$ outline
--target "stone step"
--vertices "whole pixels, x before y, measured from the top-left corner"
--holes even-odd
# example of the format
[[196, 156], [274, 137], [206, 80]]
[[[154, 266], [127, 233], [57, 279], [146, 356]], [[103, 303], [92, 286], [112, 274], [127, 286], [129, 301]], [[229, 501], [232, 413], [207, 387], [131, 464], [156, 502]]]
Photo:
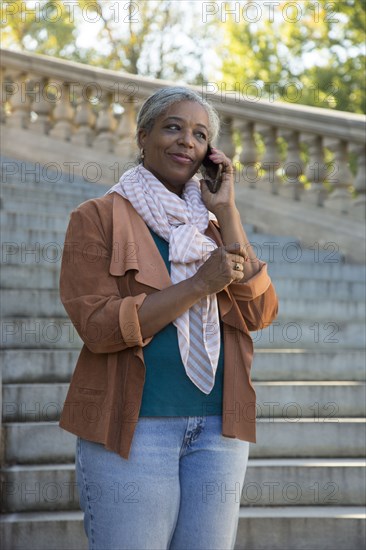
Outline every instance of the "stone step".
[[[312, 265], [314, 263], [314, 251], [304, 248], [302, 248], [300, 244], [295, 242], [288, 242], [286, 237], [275, 236], [270, 238], [278, 245], [273, 251], [268, 247], [264, 243], [269, 239], [259, 233], [250, 235], [248, 237], [258, 259], [269, 263], [282, 262], [290, 264], [299, 262]], [[57, 243], [62, 247], [65, 237], [65, 231], [51, 231], [48, 229], [31, 229], [19, 227], [14, 230], [5, 227], [2, 231], [2, 243], [15, 243], [19, 246], [35, 246], [36, 243], [43, 247], [50, 243]], [[33, 211], [35, 206], [37, 213], [39, 204], [44, 204], [44, 210], [41, 214], [54, 212], [60, 216], [61, 209], [66, 218], [76, 205], [64, 201], [53, 204], [47, 204], [40, 201], [29, 206], [30, 211]], [[318, 262], [322, 262], [326, 260], [329, 254], [320, 250]], [[333, 261], [341, 263], [344, 257], [338, 253], [333, 256]], [[8, 211], [10, 205], [5, 202], [5, 207]], [[26, 210], [20, 210], [23, 212], [29, 212]]]
[[[242, 505], [251, 506], [312, 506], [316, 505], [327, 506], [361, 506], [365, 504], [366, 487], [365, 480], [366, 460], [358, 459], [249, 459], [247, 471], [243, 487], [210, 486], [209, 493], [212, 498], [219, 493], [222, 498], [234, 490]], [[3, 481], [2, 504], [3, 513], [39, 511], [79, 510], [79, 498], [75, 475], [74, 463], [69, 464], [57, 464], [12, 466], [2, 470]], [[102, 486], [100, 490], [109, 490]]]
[[[314, 308], [314, 316], [311, 322], [311, 312], [309, 312], [308, 320], [303, 320], [296, 317], [293, 321], [283, 317], [282, 311], [269, 327], [251, 332], [253, 343], [256, 349], [283, 348], [291, 349], [291, 345], [294, 349], [303, 348], [317, 350], [322, 350], [335, 351], [339, 349], [361, 349], [365, 347], [366, 340], [365, 336], [365, 322], [353, 322], [353, 320], [347, 320], [335, 319], [331, 316], [318, 319], [315, 315], [317, 311]], [[320, 310], [320, 302], [318, 306]], [[295, 301], [293, 305], [295, 308]]]
[[[323, 321], [325, 319], [337, 323], [338, 321], [342, 322], [346, 319], [351, 319], [354, 321], [365, 321], [365, 302], [361, 300], [345, 301], [340, 301], [335, 298], [329, 298], [307, 299], [301, 295], [296, 299], [286, 298], [279, 295], [280, 305], [279, 305], [281, 317], [291, 321], [307, 319]], [[60, 317], [67, 314], [60, 300], [59, 289], [20, 289], [4, 289], [0, 290], [0, 298], [2, 306], [2, 315], [5, 317], [31, 317], [35, 316], [54, 317], [52, 316]]]
[[363, 417], [366, 413], [365, 391], [366, 387], [365, 382], [346, 381], [338, 382], [331, 381], [329, 382], [280, 381], [276, 382], [258, 382], [254, 384], [257, 395], [257, 418], [270, 418], [277, 417], [292, 421], [303, 418], [312, 418], [316, 420], [320, 418], [338, 419], [348, 417]]
[[[38, 190], [45, 189], [52, 189], [56, 192], [63, 188], [68, 189], [70, 188], [81, 193], [87, 192], [92, 193], [94, 189], [99, 187], [109, 189], [110, 185], [99, 181], [94, 182], [72, 173], [69, 174], [67, 170], [63, 172], [59, 169], [55, 172], [48, 167], [44, 167], [38, 163], [31, 164], [20, 161], [14, 161], [19, 163], [17, 167], [14, 167], [13, 160], [2, 160], [0, 161], [1, 167], [1, 182], [7, 185], [21, 188], [25, 186], [30, 189]], [[29, 168], [30, 172], [26, 173]]]
[[[6, 238], [1, 239], [6, 242], [10, 240], [10, 230], [13, 240], [23, 242], [33, 242], [35, 233], [40, 232], [36, 236], [43, 242], [47, 242], [46, 237], [49, 232], [58, 232], [57, 242], [62, 242], [68, 225], [71, 210], [65, 213], [61, 213], [37, 215], [31, 213], [2, 211], [0, 218], [0, 227], [3, 234], [6, 234]], [[260, 243], [267, 239], [263, 234], [255, 232], [253, 225], [245, 224], [244, 225], [249, 241], [255, 243]], [[280, 236], [271, 236], [274, 240], [286, 243], [285, 238]], [[279, 258], [275, 261], [287, 263], [286, 259]], [[47, 210], [51, 212], [51, 208]]]
[[[49, 214], [37, 215], [30, 213], [18, 212], [17, 210], [13, 211], [6, 211], [2, 210], [0, 213], [0, 225], [1, 229], [6, 229], [13, 230], [20, 229], [27, 230], [27, 229], [65, 232], [66, 231], [69, 219], [69, 215], [56, 215]], [[258, 235], [262, 235], [255, 232], [255, 228], [253, 224], [244, 224], [244, 228], [249, 239], [251, 239]]]
[[[296, 263], [300, 261], [305, 251], [309, 252], [313, 262], [317, 263], [321, 260], [326, 263], [330, 264], [341, 263], [344, 261], [344, 255], [340, 250], [336, 242], [311, 242], [305, 246], [301, 244], [301, 240], [293, 235], [281, 235], [281, 237], [260, 230], [259, 232], [263, 238], [258, 241], [259, 249], [255, 251], [258, 256], [262, 248], [267, 250], [269, 258], [276, 258], [276, 252], [280, 252], [279, 256], [282, 256], [283, 260], [292, 263]], [[252, 245], [254, 249], [256, 245], [256, 240]]]
[[[360, 418], [326, 418], [308, 419], [304, 418], [293, 420], [275, 418], [271, 419], [258, 419], [258, 427], [257, 444], [251, 445], [251, 458], [302, 458], [309, 457], [330, 458], [335, 457], [360, 458], [364, 457], [365, 441], [365, 420]], [[27, 422], [25, 423], [4, 423], [3, 427], [6, 440], [5, 455], [5, 464], [43, 464], [58, 462], [63, 464], [74, 460], [75, 436], [61, 429], [56, 422]], [[85, 404], [75, 404], [75, 408], [93, 421], [98, 413], [90, 402]], [[227, 413], [241, 415], [247, 412], [236, 409]]]
[[14, 230], [7, 228], [2, 228], [2, 242], [6, 243], [9, 242], [14, 242], [19, 244], [23, 243], [29, 246], [35, 243], [39, 243], [43, 246], [47, 245], [47, 243], [56, 243], [61, 246], [63, 245], [65, 238], [65, 230], [59, 231], [44, 229], [17, 228]]
[[27, 182], [18, 184], [9, 182], [1, 184], [3, 197], [20, 199], [25, 201], [37, 199], [46, 199], [51, 203], [66, 200], [72, 200], [81, 201], [101, 196], [107, 192], [111, 186], [97, 185], [91, 186], [82, 184], [74, 185], [54, 185], [47, 183], [40, 183], [35, 185], [31, 185]]
[[339, 301], [351, 301], [356, 300], [365, 301], [366, 297], [366, 288], [365, 283], [359, 282], [335, 281], [336, 280], [327, 281], [323, 280], [299, 279], [293, 279], [285, 278], [276, 278], [274, 282], [277, 294], [281, 299], [285, 298], [292, 299], [298, 299], [299, 295], [303, 299], [315, 300], [319, 297], [322, 299], [327, 298]]
[[14, 289], [18, 288], [27, 289], [56, 289], [59, 287], [60, 271], [60, 263], [58, 260], [57, 264], [50, 264], [47, 266], [34, 263], [33, 265], [11, 264], [3, 265], [0, 271], [0, 286], [4, 289]]
[[45, 215], [55, 214], [68, 216], [72, 210], [87, 200], [88, 198], [81, 197], [78, 199], [67, 199], [60, 201], [56, 201], [51, 203], [48, 199], [40, 197], [39, 198], [27, 199], [27, 201], [20, 201], [13, 197], [8, 198], [4, 197], [1, 202], [2, 207], [1, 209], [5, 211], [12, 211], [17, 210], [22, 213], [29, 213]]
[[1, 350], [0, 357], [3, 368], [3, 384], [20, 383], [50, 383], [69, 382], [76, 365], [77, 359], [79, 355], [79, 350], [49, 349], [39, 350], [26, 348], [24, 349], [15, 349]]
[[[43, 165], [38, 162], [30, 162], [3, 156], [0, 157], [1, 169], [1, 181], [20, 187], [26, 186], [30, 188], [51, 187], [56, 190], [61, 188], [79, 188], [92, 191], [95, 188], [107, 186], [99, 181], [95, 183], [91, 182], [90, 180], [76, 174], [72, 164], [65, 163], [54, 163]], [[89, 178], [88, 170], [92, 170], [93, 166], [83, 166]]]
[[308, 507], [284, 507], [272, 508], [250, 507], [240, 507], [239, 519], [235, 550], [359, 550], [365, 546], [365, 511], [363, 507]]
[[[6, 241], [1, 240], [1, 258], [3, 266], [10, 266], [15, 269], [17, 268], [44, 271], [59, 269], [61, 264], [63, 246], [56, 242], [49, 241], [43, 244], [36, 242], [29, 244], [24, 242]], [[17, 279], [21, 281], [19, 273]]]
[[45, 193], [56, 196], [60, 198], [63, 194], [72, 196], [91, 197], [99, 196], [108, 191], [111, 186], [101, 182], [96, 183], [88, 182], [81, 178], [77, 178], [73, 181], [69, 181], [65, 178], [58, 182], [52, 182], [51, 180], [39, 178], [38, 179], [22, 178], [15, 176], [9, 176], [1, 179], [1, 184], [3, 188], [3, 194], [9, 196], [24, 197], [39, 196]]
[[[50, 242], [42, 247], [40, 243], [32, 247], [16, 243], [12, 240], [10, 244], [2, 243], [2, 267], [0, 274], [3, 288], [11, 288], [17, 284], [23, 288], [57, 288], [63, 246]], [[347, 295], [349, 287], [351, 294], [359, 295], [360, 291], [364, 295], [364, 288], [366, 273], [364, 266], [354, 265], [334, 265], [334, 271], [329, 270], [327, 264], [316, 264], [310, 265], [300, 262], [300, 264], [268, 263], [268, 271], [277, 289], [288, 286], [296, 289], [296, 285], [303, 285], [302, 290], [317, 283], [321, 284], [317, 289], [322, 296], [326, 287], [331, 287], [341, 299], [346, 291]], [[36, 285], [39, 279], [39, 286]]]
[[54, 215], [48, 214], [38, 215], [30, 213], [23, 213], [16, 211], [1, 211], [0, 219], [1, 229], [6, 229], [14, 231], [20, 229], [24, 230], [29, 229], [33, 229], [65, 232], [69, 221], [69, 215]]
[[301, 279], [310, 280], [354, 282], [360, 282], [364, 285], [366, 278], [366, 266], [357, 264], [343, 264], [339, 262], [330, 263], [323, 261], [314, 262], [310, 265], [305, 264], [301, 261], [297, 262], [286, 262], [269, 262], [268, 267], [268, 271], [275, 284], [277, 280], [284, 278], [288, 280]]
[[62, 318], [40, 318], [3, 318], [1, 321], [2, 349], [26, 348], [37, 349], [81, 349], [82, 342], [70, 320], [66, 317]]
[[[311, 351], [304, 349], [257, 349], [254, 357], [252, 369], [252, 381], [259, 381], [321, 381], [364, 381], [366, 377], [365, 360], [365, 350]], [[69, 382], [79, 354], [78, 350], [49, 349], [41, 350], [24, 348], [16, 350], [9, 349], [0, 351], [0, 359], [3, 366], [3, 383], [46, 383]]]
[[[258, 419], [258, 425], [257, 444], [251, 446], [251, 458], [292, 458], [319, 457], [324, 458], [335, 457], [360, 458], [364, 457], [366, 438], [364, 418], [331, 418], [327, 417], [314, 419], [300, 418], [293, 420], [282, 418]], [[240, 412], [245, 415], [245, 410]]]
[[4, 465], [25, 464], [71, 463], [74, 459], [75, 453], [76, 436], [60, 428], [57, 422], [28, 422], [26, 423], [2, 423], [3, 430], [6, 443], [4, 452], [5, 456]]
[[313, 350], [291, 348], [289, 349], [256, 349], [254, 356], [252, 368], [252, 380], [257, 381], [336, 381], [345, 380], [364, 381], [366, 378], [366, 354], [364, 349], [358, 350], [353, 350], [349, 349], [345, 350], [338, 349], [337, 351]]
[[[240, 510], [235, 550], [359, 550], [365, 546], [365, 515], [363, 507], [346, 506], [330, 507], [308, 506], [290, 507], [257, 507], [241, 506]], [[49, 550], [86, 550], [88, 546], [83, 527], [83, 514], [79, 511], [67, 512], [27, 512], [3, 515], [0, 525], [4, 550]]]
[[81, 511], [64, 511], [60, 512], [27, 512], [4, 515], [0, 518], [0, 525], [2, 546], [2, 550], [87, 550], [88, 545], [83, 526], [83, 515]]
[[[94, 194], [86, 193], [63, 193], [55, 194], [49, 191], [41, 191], [37, 193], [30, 193], [28, 197], [23, 197], [21, 193], [18, 195], [7, 193], [3, 193], [1, 202], [2, 218], [6, 212], [16, 211], [23, 215], [32, 214], [39, 211], [33, 209], [40, 205], [43, 207], [43, 212], [40, 212], [43, 216], [55, 214], [62, 217], [68, 208], [69, 213], [81, 204], [91, 199], [95, 199], [99, 196], [103, 196], [103, 193], [98, 195], [97, 189]], [[19, 207], [17, 211], [16, 207], [17, 203]], [[2, 226], [4, 224], [2, 219]]]
[[[365, 301], [366, 297], [366, 288], [364, 283], [353, 281], [331, 281], [296, 279], [283, 278], [273, 279], [279, 298], [297, 299], [299, 295], [304, 299], [313, 299], [319, 296], [323, 299], [331, 299], [335, 297], [337, 301]], [[0, 274], [1, 288], [44, 289], [53, 289], [58, 288], [60, 271], [58, 262], [53, 262], [46, 267], [38, 264], [28, 265], [17, 264], [19, 265], [7, 264], [3, 265]], [[48, 250], [44, 247], [44, 251], [51, 254], [52, 261], [61, 255], [62, 247], [49, 245]], [[41, 249], [35, 248], [34, 261], [38, 256], [41, 260]], [[25, 247], [22, 255], [25, 256]]]
[[[275, 236], [263, 233], [248, 237], [258, 257], [266, 261], [283, 260], [287, 262], [298, 262], [301, 258], [316, 262], [319, 261], [335, 262], [344, 260], [344, 255], [337, 251], [336, 243], [326, 243], [321, 246], [316, 242], [311, 250], [303, 248], [298, 240], [290, 236]], [[54, 190], [48, 191], [46, 186], [39, 193], [42, 204], [47, 197], [49, 201], [48, 211], [55, 204], [62, 202], [64, 204], [74, 204], [73, 200], [77, 199], [78, 203], [83, 202], [80, 195], [67, 190], [61, 193]], [[37, 191], [23, 186], [17, 187], [10, 185], [5, 185], [5, 199], [8, 210], [10, 203], [7, 201], [12, 201], [14, 197], [28, 195], [27, 200], [33, 201], [37, 195]], [[90, 196], [84, 196], [85, 201]]]
[[2, 401], [3, 422], [39, 422], [57, 421], [60, 416], [66, 396], [69, 385], [60, 383], [42, 384], [9, 384], [3, 385], [2, 391], [3, 403]]
[[365, 506], [366, 494], [366, 461], [362, 459], [260, 459], [250, 459], [241, 494], [241, 504], [248, 506], [340, 506]]
[[23, 170], [16, 173], [11, 173], [7, 169], [7, 167], [3, 165], [3, 161], [0, 161], [1, 164], [0, 183], [8, 188], [19, 190], [19, 193], [26, 189], [35, 193], [47, 190], [59, 193], [63, 191], [84, 194], [93, 194], [98, 193], [98, 189], [108, 189], [112, 186], [100, 181], [94, 183], [79, 176], [69, 177], [65, 174], [58, 173], [58, 177], [51, 177], [51, 170], [48, 177], [42, 177], [42, 168], [38, 170], [38, 174], [34, 174], [34, 169], [32, 174], [25, 174]]
[[77, 485], [75, 479], [75, 469], [74, 464], [45, 464], [41, 465], [36, 465], [14, 466], [2, 469], [3, 486], [2, 497], [2, 511], [7, 513], [33, 511], [44, 511], [79, 510], [79, 499]]
[[0, 290], [0, 298], [2, 305], [2, 313], [4, 317], [30, 317], [34, 316], [51, 317], [58, 317], [67, 316], [64, 308], [60, 300], [59, 290], [50, 289], [40, 290], [7, 289], [5, 290]]
[[351, 319], [354, 321], [365, 321], [365, 301], [359, 300], [340, 300], [335, 296], [324, 297], [323, 296], [308, 298], [300, 293], [297, 298], [287, 298], [283, 288], [283, 295], [278, 294], [279, 300], [279, 308], [280, 318], [292, 321], [299, 320], [307, 320], [335, 322], [338, 324], [346, 319]]
[[[310, 349], [333, 351], [340, 349], [362, 349], [365, 345], [365, 322], [349, 321], [343, 322], [330, 320], [314, 321], [290, 320], [278, 318], [271, 326], [251, 333], [255, 349], [292, 348], [296, 349], [300, 347]], [[30, 318], [10, 317], [1, 319], [2, 348], [7, 349], [12, 348], [79, 349], [82, 343], [71, 322], [67, 317], [65, 312], [65, 317], [34, 317]]]
[[291, 266], [301, 263], [309, 263], [312, 265], [325, 265], [334, 267], [334, 265], [344, 265], [345, 257], [338, 247], [335, 243], [326, 243], [322, 245], [318, 243], [311, 244], [304, 246], [299, 239], [292, 236], [285, 236], [273, 235], [259, 231], [252, 233], [247, 233], [248, 239], [255, 253], [258, 258], [265, 261], [270, 264], [287, 264]]
[[248, 239], [257, 258], [270, 264], [275, 263], [283, 262], [287, 264], [306, 263], [312, 264], [317, 263], [324, 264], [322, 263], [340, 264], [344, 263], [345, 259], [344, 255], [335, 247], [331, 248], [331, 252], [325, 247], [310, 246], [305, 247], [299, 240], [293, 237], [272, 235], [261, 233], [251, 235], [247, 235]]
[[[302, 418], [309, 418], [315, 421], [321, 418], [336, 419], [348, 417], [360, 417], [365, 415], [365, 383], [352, 381], [344, 382], [256, 382], [255, 387], [257, 394], [257, 417], [263, 419], [280, 418], [294, 422]], [[4, 422], [45, 422], [59, 420], [69, 385], [60, 383], [38, 384], [7, 384], [2, 387], [3, 402], [2, 407]]]
[[[342, 258], [338, 256], [328, 262], [327, 253], [321, 252], [318, 258], [314, 260], [314, 251], [307, 249], [302, 249], [292, 257], [289, 253], [283, 256], [281, 249], [277, 249], [275, 254], [271, 255], [267, 249], [258, 249], [258, 257], [268, 263], [272, 277], [287, 278], [317, 279], [354, 281], [363, 282], [365, 273], [365, 267], [357, 264], [344, 265]], [[4, 229], [2, 233], [2, 244], [3, 248], [2, 255], [5, 263], [28, 263], [20, 253], [25, 248], [35, 249], [37, 245], [41, 250], [41, 261], [43, 256], [49, 262], [49, 253], [45, 255], [44, 248], [47, 252], [53, 241], [58, 248], [64, 244], [65, 231], [55, 231], [36, 229], [32, 230], [20, 227], [16, 231]], [[66, 207], [61, 202], [56, 205], [64, 210], [61, 212], [46, 205], [39, 211], [39, 202], [35, 202], [30, 207], [32, 214], [43, 215], [51, 212], [68, 219], [74, 206]], [[29, 263], [41, 263], [39, 259], [31, 259]], [[253, 234], [255, 238], [260, 238], [260, 234]], [[10, 243], [14, 243], [13, 250]]]

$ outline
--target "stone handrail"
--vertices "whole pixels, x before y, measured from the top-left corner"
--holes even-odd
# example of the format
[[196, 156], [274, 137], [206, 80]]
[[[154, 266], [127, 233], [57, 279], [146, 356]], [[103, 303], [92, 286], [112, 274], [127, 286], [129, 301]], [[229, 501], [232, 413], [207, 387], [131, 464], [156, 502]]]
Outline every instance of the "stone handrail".
[[[240, 97], [240, 86], [235, 90], [225, 90], [213, 82], [190, 87], [214, 104], [223, 122], [218, 145], [236, 164], [237, 181], [245, 186], [288, 198], [341, 214], [351, 220], [364, 219], [366, 186], [365, 157], [365, 118], [361, 115], [291, 104]], [[45, 56], [1, 50], [2, 94], [1, 122], [10, 140], [14, 140], [15, 130], [27, 130], [30, 143], [36, 141], [40, 149], [47, 147], [47, 139], [59, 142], [59, 155], [66, 157], [65, 143], [81, 158], [105, 159], [122, 158], [125, 163], [133, 162], [138, 152], [134, 141], [136, 113], [145, 98], [162, 86], [170, 86], [176, 83], [107, 70]], [[103, 176], [106, 184], [113, 180], [104, 171]], [[6, 150], [8, 154], [14, 153], [14, 147]], [[352, 158], [353, 172], [349, 169]]]

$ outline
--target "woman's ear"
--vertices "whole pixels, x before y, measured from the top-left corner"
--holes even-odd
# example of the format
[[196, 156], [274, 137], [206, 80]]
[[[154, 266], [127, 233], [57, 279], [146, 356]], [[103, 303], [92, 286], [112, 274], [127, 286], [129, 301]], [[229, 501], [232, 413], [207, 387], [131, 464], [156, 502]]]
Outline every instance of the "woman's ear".
[[140, 128], [138, 132], [138, 144], [140, 149], [142, 149], [144, 148], [145, 140], [147, 135], [147, 131], [143, 128]]

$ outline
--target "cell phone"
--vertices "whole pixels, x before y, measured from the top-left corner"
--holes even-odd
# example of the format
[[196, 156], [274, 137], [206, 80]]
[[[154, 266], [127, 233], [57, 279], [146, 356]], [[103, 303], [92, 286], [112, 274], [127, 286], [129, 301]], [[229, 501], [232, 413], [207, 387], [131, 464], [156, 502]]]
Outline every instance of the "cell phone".
[[206, 155], [202, 162], [201, 172], [204, 178], [211, 193], [216, 193], [220, 188], [222, 181], [222, 175], [223, 165], [214, 163], [209, 157], [210, 154], [212, 154], [212, 149], [209, 144]]

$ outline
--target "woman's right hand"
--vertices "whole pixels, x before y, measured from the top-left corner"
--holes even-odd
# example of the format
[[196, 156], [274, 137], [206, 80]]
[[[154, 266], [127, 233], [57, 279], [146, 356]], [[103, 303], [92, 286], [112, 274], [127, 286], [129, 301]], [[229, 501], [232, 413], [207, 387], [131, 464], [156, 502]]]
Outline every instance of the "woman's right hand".
[[[248, 256], [243, 247], [236, 243], [216, 248], [211, 254], [209, 258], [203, 263], [192, 278], [192, 282], [198, 286], [207, 295], [214, 294], [219, 292], [224, 288], [233, 282], [240, 282], [244, 275], [244, 266]], [[238, 271], [233, 268], [239, 263], [240, 268]]]

